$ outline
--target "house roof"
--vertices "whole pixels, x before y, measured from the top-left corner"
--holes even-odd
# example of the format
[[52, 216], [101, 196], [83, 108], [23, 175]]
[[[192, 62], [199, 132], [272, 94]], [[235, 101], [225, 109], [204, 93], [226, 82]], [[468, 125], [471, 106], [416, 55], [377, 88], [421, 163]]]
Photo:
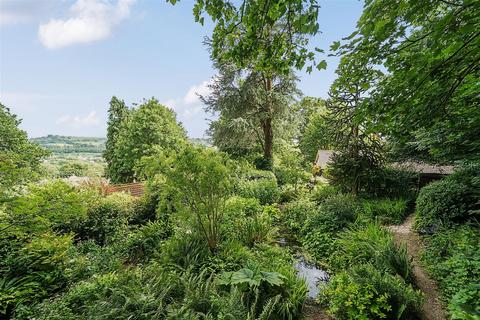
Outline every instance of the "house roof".
[[447, 166], [433, 165], [421, 162], [413, 161], [407, 161], [399, 163], [391, 163], [391, 167], [398, 169], [413, 171], [417, 173], [424, 174], [432, 174], [447, 175], [452, 174], [454, 170], [454, 166]]
[[325, 167], [329, 161], [334, 151], [332, 150], [318, 150], [315, 162], [316, 165], [322, 168], [326, 168]]
[[[445, 175], [452, 174], [454, 170], [454, 166], [445, 166], [433, 165], [421, 162], [415, 161], [406, 161], [404, 162], [398, 162], [390, 164], [391, 167], [398, 169], [406, 170], [411, 171], [422, 174], [436, 174]], [[324, 169], [332, 157], [334, 150], [318, 150], [315, 162], [315, 166], [316, 165]]]

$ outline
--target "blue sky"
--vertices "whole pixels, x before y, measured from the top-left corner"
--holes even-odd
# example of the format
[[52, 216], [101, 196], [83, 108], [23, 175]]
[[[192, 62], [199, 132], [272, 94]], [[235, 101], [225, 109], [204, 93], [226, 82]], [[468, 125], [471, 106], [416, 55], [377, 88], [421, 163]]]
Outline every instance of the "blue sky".
[[[193, 0], [183, 0], [174, 7], [160, 0], [0, 0], [0, 101], [23, 119], [22, 126], [31, 138], [51, 134], [86, 136], [105, 136], [108, 102], [113, 94], [130, 104], [141, 102], [143, 98], [155, 97], [176, 111], [178, 120], [182, 122], [191, 137], [202, 137], [211, 116], [204, 113], [196, 93], [207, 94], [206, 84], [215, 73], [202, 40], [211, 33], [211, 25], [202, 26], [194, 22], [192, 11]], [[331, 43], [351, 33], [361, 13], [363, 2], [356, 0], [319, 0], [321, 7], [319, 18], [321, 33], [311, 40], [311, 44], [327, 50]], [[338, 62], [338, 58], [327, 58], [328, 69], [310, 74], [299, 72], [300, 80], [299, 87], [305, 95], [325, 97], [330, 85], [335, 78], [334, 71]]]

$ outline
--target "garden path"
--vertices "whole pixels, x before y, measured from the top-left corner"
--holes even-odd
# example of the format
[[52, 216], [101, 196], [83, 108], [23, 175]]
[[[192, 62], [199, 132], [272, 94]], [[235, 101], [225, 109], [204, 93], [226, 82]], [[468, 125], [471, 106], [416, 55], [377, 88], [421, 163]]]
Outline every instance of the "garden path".
[[424, 268], [421, 265], [420, 259], [423, 246], [420, 236], [412, 229], [414, 219], [414, 215], [412, 213], [405, 221], [402, 225], [394, 225], [387, 227], [393, 234], [397, 244], [403, 243], [406, 245], [408, 254], [412, 261], [414, 278], [418, 287], [425, 295], [425, 299], [422, 309], [423, 320], [445, 320], [448, 318], [440, 298], [440, 292], [436, 283], [428, 274]]

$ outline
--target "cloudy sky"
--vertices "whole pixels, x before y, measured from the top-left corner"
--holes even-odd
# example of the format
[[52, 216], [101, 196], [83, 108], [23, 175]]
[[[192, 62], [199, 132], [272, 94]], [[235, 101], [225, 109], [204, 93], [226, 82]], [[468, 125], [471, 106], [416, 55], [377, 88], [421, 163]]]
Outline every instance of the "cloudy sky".
[[[202, 41], [211, 31], [211, 25], [202, 26], [194, 22], [192, 11], [193, 0], [183, 0], [175, 6], [168, 5], [165, 0], [0, 0], [0, 101], [23, 119], [22, 127], [32, 137], [50, 134], [89, 136], [105, 136], [108, 102], [113, 94], [122, 99], [130, 105], [141, 102], [143, 98], [155, 97], [163, 103], [174, 109], [191, 137], [202, 137], [211, 116], [203, 112], [203, 107], [196, 94], [208, 94], [206, 86], [214, 71]], [[311, 44], [328, 50], [331, 43], [352, 32], [361, 13], [362, 3], [358, 0], [319, 0], [321, 7], [319, 22], [322, 33], [312, 40]], [[299, 73], [301, 79], [299, 86], [305, 95], [325, 97], [329, 86], [335, 78], [334, 70], [338, 62], [336, 58], [328, 58], [329, 65], [326, 71], [315, 71], [311, 74]]]

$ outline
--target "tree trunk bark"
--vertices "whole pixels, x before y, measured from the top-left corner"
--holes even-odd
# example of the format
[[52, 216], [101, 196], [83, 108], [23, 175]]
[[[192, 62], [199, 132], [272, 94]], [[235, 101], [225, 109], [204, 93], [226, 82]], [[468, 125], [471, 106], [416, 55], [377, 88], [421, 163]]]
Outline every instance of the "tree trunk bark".
[[269, 161], [271, 161], [273, 156], [272, 154], [273, 142], [273, 134], [272, 121], [271, 117], [269, 117], [264, 120], [263, 124], [264, 140], [264, 158]]
[[[358, 126], [354, 126], [353, 131], [354, 141], [353, 156], [356, 161], [356, 165], [358, 165], [359, 158], [360, 158], [358, 145], [359, 141], [358, 142], [359, 134], [359, 130]], [[352, 188], [352, 193], [355, 197], [356, 196], [358, 195], [360, 186], [358, 185], [360, 184], [359, 179], [359, 173], [357, 169], [356, 169], [354, 173], [354, 182]]]
[[265, 117], [262, 122], [264, 137], [264, 159], [269, 163], [271, 163], [273, 158], [273, 151], [272, 153], [273, 145], [273, 137], [272, 118], [272, 114], [270, 98], [270, 94], [272, 90], [272, 79], [269, 77], [267, 77], [265, 82], [266, 90], [268, 98], [265, 108]]

